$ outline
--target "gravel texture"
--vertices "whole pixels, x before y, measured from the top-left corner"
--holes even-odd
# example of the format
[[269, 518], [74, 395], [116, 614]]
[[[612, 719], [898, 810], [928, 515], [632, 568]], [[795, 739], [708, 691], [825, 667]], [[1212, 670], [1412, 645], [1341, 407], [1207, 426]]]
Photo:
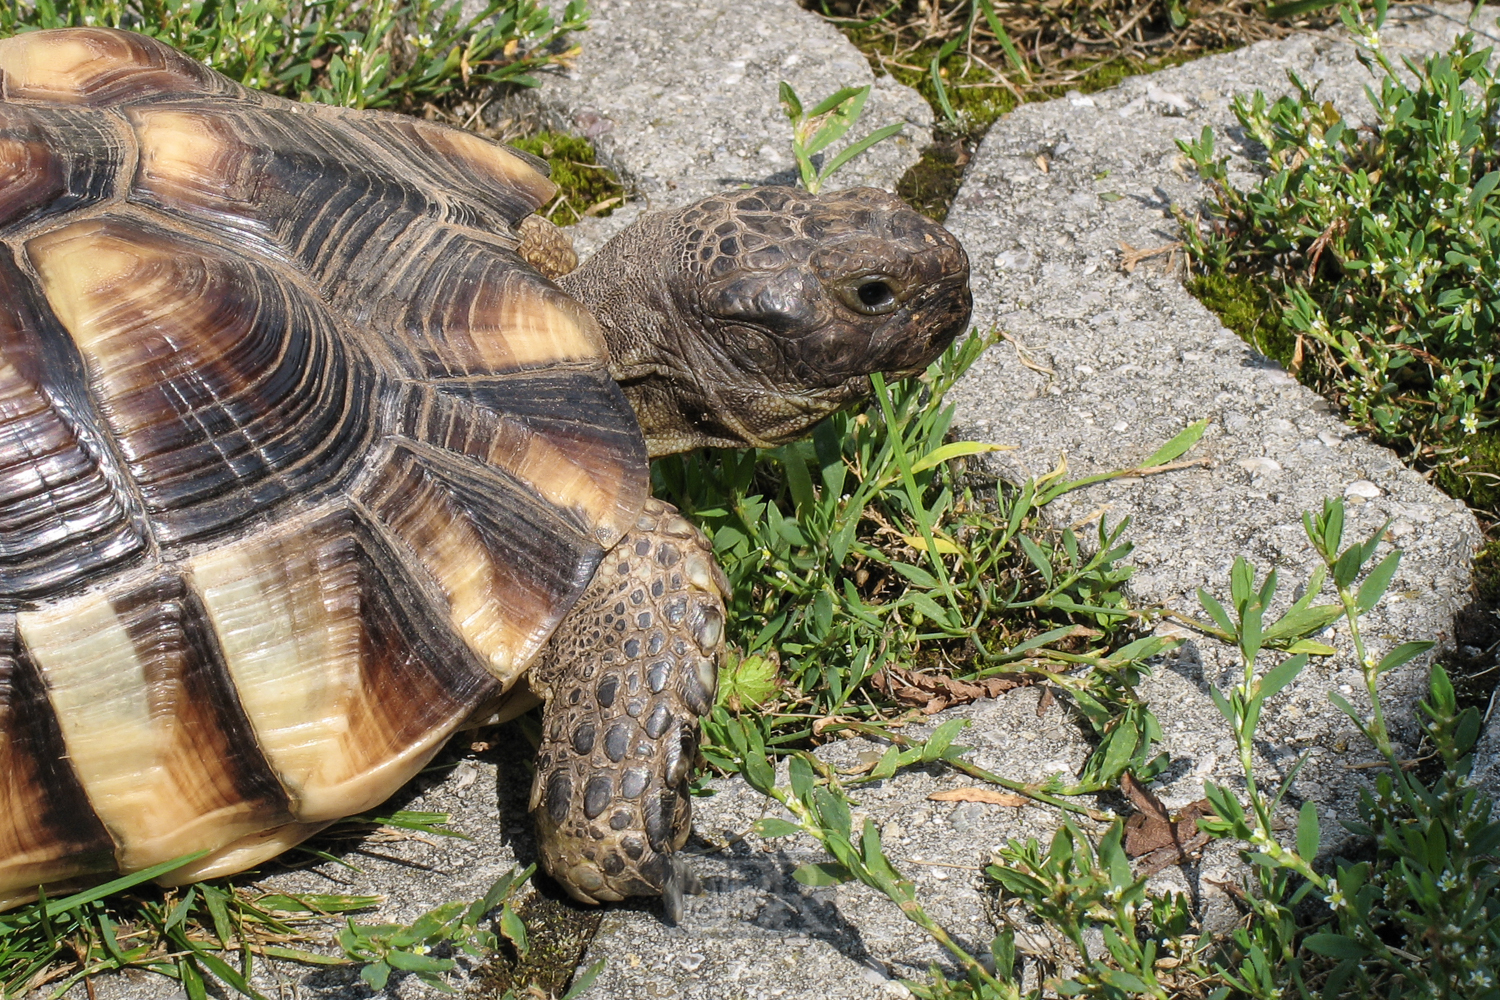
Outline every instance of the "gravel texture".
[[932, 112], [919, 94], [887, 77], [875, 78], [866, 59], [832, 25], [786, 0], [734, 0], [730, 2], [686, 2], [682, 0], [592, 0], [590, 29], [582, 37], [583, 52], [563, 79], [553, 78], [534, 96], [557, 127], [590, 137], [602, 162], [612, 168], [639, 199], [611, 216], [582, 224], [575, 238], [583, 255], [644, 211], [680, 207], [721, 191], [771, 183], [796, 183], [798, 175], [790, 144], [791, 126], [778, 101], [778, 83], [789, 82], [807, 108], [845, 86], [873, 85], [861, 119], [828, 156], [886, 123], [906, 122], [904, 131], [841, 168], [836, 187], [869, 185], [891, 190], [929, 142]]
[[[1191, 455], [1208, 465], [1089, 489], [1053, 505], [1056, 521], [1132, 518], [1136, 599], [1193, 611], [1196, 587], [1223, 593], [1236, 554], [1281, 571], [1285, 593], [1311, 568], [1299, 514], [1335, 494], [1349, 498], [1351, 532], [1367, 532], [1390, 519], [1389, 537], [1407, 552], [1387, 603], [1366, 621], [1376, 653], [1407, 638], [1448, 639], [1453, 613], [1468, 599], [1469, 557], [1480, 536], [1472, 515], [1340, 422], [1325, 403], [1240, 342], [1181, 288], [1174, 258], [1165, 253], [1123, 273], [1121, 247], [1158, 248], [1178, 238], [1169, 206], [1193, 206], [1204, 194], [1172, 142], [1213, 126], [1225, 151], [1244, 153], [1227, 104], [1235, 91], [1284, 92], [1287, 68], [1324, 83], [1321, 93], [1352, 115], [1362, 107], [1365, 74], [1345, 42], [1307, 34], [1192, 63], [1094, 95], [1026, 106], [997, 124], [976, 154], [949, 222], [974, 262], [977, 325], [1008, 334], [957, 390], [963, 432], [1018, 447], [996, 471], [1012, 478], [1049, 471], [1064, 453], [1072, 474], [1133, 466], [1192, 420], [1209, 418], [1209, 430]], [[595, 0], [594, 26], [571, 73], [543, 88], [540, 108], [586, 136], [644, 200], [609, 218], [587, 222], [576, 237], [585, 252], [648, 207], [671, 207], [737, 185], [789, 179], [788, 127], [776, 103], [776, 81], [787, 78], [806, 99], [872, 79], [866, 61], [832, 29], [786, 0], [692, 3]], [[953, 964], [885, 900], [860, 886], [808, 889], [790, 880], [791, 870], [821, 856], [800, 840], [761, 842], [747, 828], [773, 804], [732, 779], [698, 802], [696, 865], [707, 886], [678, 928], [663, 925], [653, 904], [610, 906], [581, 966], [608, 960], [589, 1000], [648, 998], [879, 998], [909, 996], [899, 978], [922, 978], [929, 963]], [[478, 895], [499, 874], [534, 855], [525, 808], [525, 745], [512, 741], [420, 779], [395, 806], [446, 810], [475, 840], [366, 844], [358, 874], [329, 865], [268, 878], [267, 885], [389, 895], [379, 919], [407, 920], [440, 901]], [[933, 915], [979, 954], [996, 929], [978, 874], [991, 849], [1011, 837], [1048, 837], [1057, 820], [1049, 810], [931, 801], [929, 793], [973, 782], [937, 767], [860, 787], [858, 813], [872, 817]], [[1332, 633], [1341, 656], [1316, 664], [1266, 712], [1260, 764], [1273, 775], [1307, 752], [1312, 755], [1288, 802], [1316, 801], [1331, 847], [1369, 750], [1325, 700], [1332, 687], [1360, 705], [1360, 683], [1343, 633]], [[1191, 637], [1145, 684], [1175, 763], [1158, 790], [1172, 807], [1197, 799], [1207, 778], [1235, 784], [1234, 747], [1206, 689], [1229, 678], [1234, 663], [1211, 644]], [[1089, 749], [1075, 721], [1032, 689], [957, 709], [973, 723], [961, 738], [978, 764], [1024, 780], [1077, 769]], [[878, 80], [864, 118], [867, 129], [900, 117], [911, 123], [903, 138], [850, 165], [838, 181], [892, 187], [926, 141], [931, 112], [912, 91]], [[1413, 54], [1440, 46], [1459, 26], [1468, 7], [1395, 12], [1385, 43]], [[1217, 845], [1197, 864], [1162, 877], [1200, 890], [1208, 929], [1225, 927], [1235, 914], [1215, 882], [1232, 876], [1234, 852]], [[286, 965], [259, 978], [271, 996], [360, 996], [366, 992], [344, 971], [311, 975]], [[174, 992], [167, 980], [114, 978], [97, 983], [99, 1000], [146, 1000]], [[855, 739], [819, 751], [832, 763], [853, 765], [881, 748]], [[1416, 663], [1386, 679], [1394, 704], [1409, 700], [1424, 680]], [[429, 992], [399, 980], [386, 993], [410, 998]], [[473, 996], [494, 996], [471, 979]]]

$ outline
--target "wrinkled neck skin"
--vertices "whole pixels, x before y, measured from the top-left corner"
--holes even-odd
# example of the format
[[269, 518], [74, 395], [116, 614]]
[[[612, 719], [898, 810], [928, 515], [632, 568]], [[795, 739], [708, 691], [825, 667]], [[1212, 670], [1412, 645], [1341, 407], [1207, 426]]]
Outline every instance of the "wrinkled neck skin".
[[868, 377], [849, 378], [834, 386], [793, 388], [765, 372], [753, 372], [734, 365], [720, 348], [726, 337], [761, 339], [756, 331], [711, 324], [677, 260], [680, 224], [675, 214], [648, 215], [610, 241], [578, 269], [557, 279], [561, 288], [585, 304], [599, 322], [609, 349], [611, 372], [636, 413], [652, 458], [702, 447], [768, 447], [799, 435], [829, 412], [869, 393]]

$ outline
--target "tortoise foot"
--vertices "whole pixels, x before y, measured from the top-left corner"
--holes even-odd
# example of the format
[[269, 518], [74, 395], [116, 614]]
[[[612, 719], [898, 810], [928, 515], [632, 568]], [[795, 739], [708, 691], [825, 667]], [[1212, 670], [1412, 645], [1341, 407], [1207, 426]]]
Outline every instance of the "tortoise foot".
[[697, 754], [700, 716], [712, 709], [723, 639], [728, 584], [714, 562], [708, 540], [669, 505], [650, 499], [635, 527], [606, 555], [586, 593], [553, 638], [542, 665], [532, 673], [532, 686], [547, 700], [531, 805], [536, 817], [542, 862], [576, 899], [589, 903], [635, 896], [664, 896], [669, 921], [681, 918], [683, 895], [701, 888], [679, 853], [692, 826], [689, 786]]

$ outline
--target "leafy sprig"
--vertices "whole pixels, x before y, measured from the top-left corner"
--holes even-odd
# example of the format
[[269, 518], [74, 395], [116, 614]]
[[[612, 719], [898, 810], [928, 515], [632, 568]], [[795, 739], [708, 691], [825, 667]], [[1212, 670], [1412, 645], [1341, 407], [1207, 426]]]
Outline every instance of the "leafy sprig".
[[793, 127], [793, 150], [802, 183], [809, 193], [817, 194], [825, 180], [846, 163], [875, 144], [900, 132], [905, 123], [892, 123], [878, 128], [862, 139], [846, 146], [821, 166], [813, 159], [849, 131], [858, 120], [871, 90], [870, 86], [843, 88], [806, 110], [791, 85], [783, 81], [778, 88], [781, 104]]
[[535, 71], [567, 60], [572, 53], [561, 50], [566, 34], [587, 27], [587, 8], [582, 0], [570, 0], [557, 17], [539, 0], [493, 0], [467, 17], [461, 3], [446, 0], [263, 0], [227, 4], [211, 0], [191, 0], [180, 4], [159, 0], [37, 0], [32, 5], [0, 4], [0, 37], [20, 31], [86, 25], [125, 28], [154, 36], [237, 81], [289, 97], [360, 108], [394, 107], [416, 109], [462, 90], [504, 83], [535, 86]]
[[1370, 128], [1356, 128], [1294, 73], [1288, 75], [1297, 93], [1272, 102], [1262, 93], [1236, 98], [1232, 108], [1241, 125], [1266, 151], [1265, 177], [1243, 192], [1232, 186], [1211, 129], [1178, 145], [1211, 184], [1217, 205], [1210, 219], [1183, 218], [1186, 242], [1199, 267], [1211, 275], [1245, 274], [1269, 287], [1275, 323], [1291, 342], [1282, 361], [1344, 405], [1351, 421], [1431, 462], [1452, 461], [1470, 436], [1495, 423], [1500, 410], [1493, 343], [1500, 321], [1496, 308], [1500, 283], [1500, 203], [1493, 194], [1500, 181], [1500, 87], [1490, 67], [1491, 49], [1478, 49], [1473, 34], [1460, 35], [1446, 52], [1396, 67], [1381, 46], [1379, 31], [1386, 5], [1377, 2], [1371, 15], [1347, 0], [1340, 13], [1359, 45], [1359, 57], [1376, 79], [1367, 91], [1374, 119]]

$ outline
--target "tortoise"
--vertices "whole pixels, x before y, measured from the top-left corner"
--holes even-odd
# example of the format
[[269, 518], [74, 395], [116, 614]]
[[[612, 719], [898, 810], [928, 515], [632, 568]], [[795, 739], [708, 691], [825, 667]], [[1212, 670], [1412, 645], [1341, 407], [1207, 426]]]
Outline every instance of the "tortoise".
[[778, 186], [724, 192], [683, 210], [645, 215], [579, 267], [559, 232], [534, 214], [555, 193], [542, 161], [466, 132], [401, 115], [297, 103], [247, 89], [147, 36], [81, 27], [0, 40], [0, 827], [0, 907], [207, 851], [163, 880], [174, 885], [247, 868], [392, 795], [460, 728], [545, 701], [532, 798], [542, 862], [571, 895], [586, 902], [663, 894], [671, 917], [695, 879], [678, 857], [691, 825], [688, 786], [724, 640], [726, 584], [707, 540], [672, 508], [648, 496], [650, 457], [703, 446], [765, 446], [794, 439], [828, 413], [867, 395], [870, 372], [919, 372], [968, 324], [968, 262], [956, 239], [888, 194], [868, 188], [817, 196]]

